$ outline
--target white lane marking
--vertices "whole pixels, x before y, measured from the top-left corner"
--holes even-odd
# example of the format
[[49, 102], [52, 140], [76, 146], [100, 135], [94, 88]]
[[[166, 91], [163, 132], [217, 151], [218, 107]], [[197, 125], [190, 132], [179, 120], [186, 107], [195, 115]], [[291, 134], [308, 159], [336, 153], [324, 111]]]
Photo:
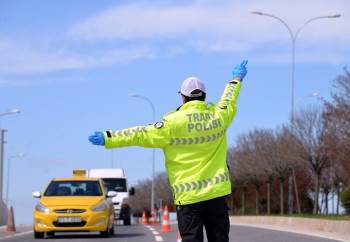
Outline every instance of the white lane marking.
[[33, 231], [25, 231], [27, 232], [16, 233], [11, 235], [7, 235], [2, 237], [0, 237], [0, 241], [1, 240], [7, 239], [20, 236], [33, 233]]
[[160, 236], [155, 236], [155, 240], [158, 242], [159, 241], [163, 241], [163, 238]]
[[155, 237], [155, 241], [158, 242], [164, 241], [162, 237], [163, 236], [160, 236], [158, 231], [156, 231], [156, 229], [152, 227], [147, 225], [148, 226], [144, 226], [149, 229]]

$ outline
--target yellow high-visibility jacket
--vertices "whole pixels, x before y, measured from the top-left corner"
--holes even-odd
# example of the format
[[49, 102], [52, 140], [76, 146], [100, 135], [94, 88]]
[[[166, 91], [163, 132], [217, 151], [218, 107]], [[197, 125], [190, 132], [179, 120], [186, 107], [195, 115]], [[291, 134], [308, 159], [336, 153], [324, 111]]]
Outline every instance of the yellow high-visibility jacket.
[[226, 159], [227, 145], [226, 136], [226, 132], [234, 117], [236, 112], [236, 103], [241, 84], [239, 80], [233, 80], [227, 84], [223, 94], [218, 104], [208, 103], [201, 101], [191, 101], [184, 104], [176, 111], [170, 113], [163, 117], [162, 121], [146, 126], [138, 126], [122, 130], [111, 130], [104, 132], [105, 143], [105, 147], [109, 148], [131, 146], [139, 146], [153, 148], [160, 148], [164, 151], [167, 172], [171, 186], [173, 191], [175, 204], [179, 205], [183, 205], [195, 203], [227, 195], [231, 193], [231, 187]]

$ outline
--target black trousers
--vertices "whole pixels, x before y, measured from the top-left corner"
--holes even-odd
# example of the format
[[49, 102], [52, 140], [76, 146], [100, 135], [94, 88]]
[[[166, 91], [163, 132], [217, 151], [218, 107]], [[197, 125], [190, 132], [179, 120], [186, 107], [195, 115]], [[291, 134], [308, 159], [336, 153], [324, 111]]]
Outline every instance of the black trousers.
[[230, 226], [228, 213], [228, 209], [227, 205], [225, 201], [225, 197], [220, 197], [213, 199], [193, 204], [185, 205], [178, 205], [177, 208], [178, 224], [181, 237], [183, 242], [203, 242], [203, 225], [205, 228], [207, 237], [209, 242], [229, 242], [229, 234]]

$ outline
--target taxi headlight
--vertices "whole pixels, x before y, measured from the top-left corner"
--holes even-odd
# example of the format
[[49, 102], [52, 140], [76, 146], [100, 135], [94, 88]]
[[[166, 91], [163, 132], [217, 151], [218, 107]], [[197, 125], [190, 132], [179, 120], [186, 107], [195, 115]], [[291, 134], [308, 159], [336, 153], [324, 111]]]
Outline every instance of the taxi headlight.
[[35, 210], [41, 212], [48, 213], [49, 212], [49, 208], [44, 205], [43, 204], [39, 202], [35, 207]]
[[107, 206], [105, 202], [102, 202], [96, 205], [91, 208], [92, 211], [103, 211], [107, 210]]

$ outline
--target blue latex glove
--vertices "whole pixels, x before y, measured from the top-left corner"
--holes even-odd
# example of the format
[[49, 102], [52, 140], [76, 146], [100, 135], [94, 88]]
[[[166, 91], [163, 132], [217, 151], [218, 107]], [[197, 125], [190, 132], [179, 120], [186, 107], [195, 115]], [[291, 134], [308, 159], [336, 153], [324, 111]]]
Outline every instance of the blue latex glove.
[[248, 60], [244, 60], [238, 65], [236, 65], [232, 72], [233, 74], [233, 78], [235, 79], [240, 78], [240, 79], [242, 82], [247, 73], [246, 65], [248, 62]]
[[105, 143], [104, 134], [101, 132], [98, 131], [93, 134], [94, 135], [89, 136], [89, 140], [92, 144], [97, 145], [105, 145]]

